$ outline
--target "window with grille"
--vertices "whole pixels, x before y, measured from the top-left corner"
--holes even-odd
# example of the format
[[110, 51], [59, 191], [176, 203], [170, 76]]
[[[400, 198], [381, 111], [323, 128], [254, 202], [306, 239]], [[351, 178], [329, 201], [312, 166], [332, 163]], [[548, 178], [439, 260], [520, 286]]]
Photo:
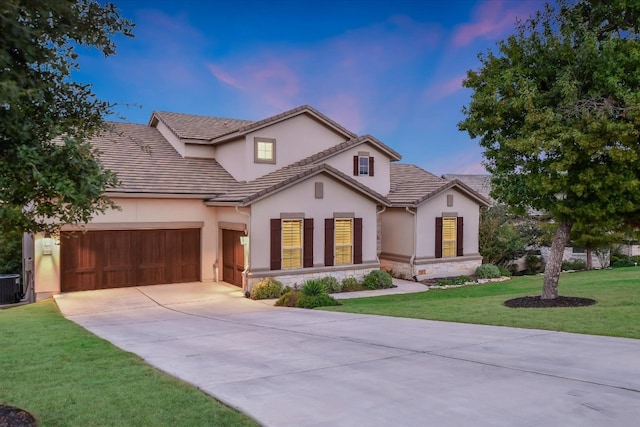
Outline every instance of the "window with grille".
[[302, 268], [303, 245], [303, 219], [297, 220], [282, 220], [282, 269]]
[[358, 158], [359, 164], [359, 175], [369, 175], [369, 157], [367, 156], [361, 156]]
[[445, 217], [442, 221], [443, 227], [442, 257], [455, 257], [457, 254], [457, 218], [453, 217]]
[[335, 232], [335, 265], [352, 264], [353, 262], [353, 219], [336, 219], [334, 228]]
[[275, 146], [276, 140], [271, 138], [254, 138], [254, 161], [257, 163], [275, 163]]

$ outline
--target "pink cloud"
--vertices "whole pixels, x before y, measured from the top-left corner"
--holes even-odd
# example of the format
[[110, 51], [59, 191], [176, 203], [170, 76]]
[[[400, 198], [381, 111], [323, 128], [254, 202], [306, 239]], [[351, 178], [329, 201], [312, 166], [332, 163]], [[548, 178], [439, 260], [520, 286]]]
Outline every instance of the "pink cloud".
[[485, 2], [480, 4], [474, 13], [475, 17], [473, 22], [457, 26], [452, 41], [455, 46], [465, 46], [472, 42], [478, 38], [491, 39], [499, 37], [509, 30], [513, 29], [517, 18], [525, 19], [537, 9], [541, 5], [531, 1], [527, 2], [508, 3], [508, 6], [516, 6], [512, 9], [507, 9], [504, 0], [485, 0]]
[[438, 82], [433, 84], [426, 89], [424, 95], [427, 100], [431, 102], [436, 102], [441, 100], [457, 92], [463, 88], [462, 83], [466, 76], [464, 75], [459, 75], [442, 82]]
[[207, 65], [208, 70], [216, 79], [250, 97], [252, 104], [262, 103], [268, 113], [303, 104], [311, 104], [328, 113], [331, 117], [355, 130], [367, 127], [364, 118], [370, 116], [380, 102], [381, 91], [385, 101], [394, 95], [403, 84], [403, 71], [412, 66], [428, 52], [436, 48], [442, 37], [441, 31], [434, 25], [418, 22], [407, 16], [398, 15], [368, 26], [349, 30], [342, 34], [303, 47], [288, 45], [270, 45], [251, 52], [237, 52]]

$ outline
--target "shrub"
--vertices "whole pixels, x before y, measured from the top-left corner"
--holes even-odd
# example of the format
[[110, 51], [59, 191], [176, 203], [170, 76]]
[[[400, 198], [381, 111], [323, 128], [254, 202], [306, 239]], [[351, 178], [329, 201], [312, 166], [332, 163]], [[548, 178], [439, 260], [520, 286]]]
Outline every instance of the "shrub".
[[283, 294], [275, 303], [276, 306], [295, 307], [299, 298], [299, 291], [294, 289], [290, 289]]
[[319, 280], [324, 284], [324, 286], [328, 293], [334, 293], [341, 292], [342, 290], [342, 286], [341, 284], [335, 277], [331, 276], [327, 276]]
[[313, 295], [306, 295], [301, 293], [298, 297], [296, 304], [296, 307], [303, 308], [313, 308], [325, 306], [332, 306], [341, 305], [338, 301], [331, 296], [325, 293], [321, 294]]
[[525, 257], [525, 263], [526, 273], [531, 275], [540, 273], [544, 270], [544, 265], [542, 257], [538, 255], [530, 254]]
[[612, 259], [611, 268], [629, 267], [640, 265], [640, 256], [635, 256], [631, 257], [625, 256], [621, 256], [623, 257], [617, 258], [614, 262], [612, 257]]
[[438, 286], [451, 286], [455, 285], [455, 284], [454, 280], [447, 278], [443, 279], [441, 279], [436, 282], [435, 285]]
[[583, 260], [577, 259], [573, 259], [575, 260], [570, 260], [564, 261], [563, 260], [561, 269], [564, 270], [585, 270], [586, 268], [586, 262]]
[[512, 272], [507, 268], [500, 266], [498, 266], [501, 276], [511, 277], [512, 276]]
[[491, 278], [496, 278], [501, 277], [501, 273], [498, 267], [492, 264], [483, 264], [476, 268], [475, 275], [479, 278], [484, 278], [482, 279]]
[[381, 270], [373, 270], [365, 276], [363, 282], [363, 286], [368, 289], [374, 290], [375, 289], [382, 289], [389, 288], [393, 287], [392, 276], [388, 272]]
[[300, 291], [301, 294], [307, 296], [314, 296], [328, 293], [327, 292], [327, 289], [322, 281], [318, 279], [312, 279], [307, 281], [301, 286]]
[[348, 277], [342, 280], [342, 291], [345, 292], [357, 291], [362, 289], [361, 285], [360, 284], [356, 278], [352, 277]]
[[453, 279], [453, 284], [459, 286], [464, 285], [469, 282], [474, 282], [474, 279], [468, 276], [460, 276]]
[[250, 298], [256, 300], [273, 298], [277, 298], [281, 296], [283, 292], [283, 288], [281, 282], [273, 278], [265, 278], [256, 283], [251, 290]]

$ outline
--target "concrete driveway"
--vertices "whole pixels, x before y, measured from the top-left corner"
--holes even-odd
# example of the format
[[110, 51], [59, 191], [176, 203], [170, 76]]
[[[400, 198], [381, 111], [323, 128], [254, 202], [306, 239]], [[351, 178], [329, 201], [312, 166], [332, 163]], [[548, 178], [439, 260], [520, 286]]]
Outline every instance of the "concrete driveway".
[[221, 284], [197, 283], [70, 293], [55, 297], [63, 315], [121, 348], [137, 354], [157, 368], [185, 380], [269, 426], [637, 426], [640, 421], [640, 340], [623, 339], [531, 330], [273, 307], [244, 298], [236, 288]]

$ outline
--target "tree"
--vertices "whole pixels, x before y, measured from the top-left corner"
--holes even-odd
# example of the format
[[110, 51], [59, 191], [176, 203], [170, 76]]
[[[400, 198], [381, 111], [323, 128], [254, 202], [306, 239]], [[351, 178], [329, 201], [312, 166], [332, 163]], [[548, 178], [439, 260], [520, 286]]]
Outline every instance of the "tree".
[[480, 218], [479, 235], [479, 249], [480, 253], [483, 257], [483, 263], [487, 263], [506, 266], [510, 261], [514, 260], [523, 255], [526, 251], [526, 247], [535, 243], [536, 235], [533, 231], [531, 220], [526, 217], [515, 217], [509, 214], [507, 206], [498, 204], [482, 209]]
[[55, 231], [59, 224], [85, 223], [94, 215], [114, 205], [105, 195], [105, 189], [118, 183], [115, 175], [102, 167], [96, 157], [97, 151], [86, 141], [104, 126], [103, 118], [112, 112], [113, 104], [98, 100], [88, 85], [71, 80], [71, 73], [79, 67], [77, 50], [79, 46], [96, 48], [106, 56], [113, 55], [116, 47], [112, 37], [118, 34], [132, 37], [133, 24], [128, 20], [121, 18], [113, 4], [100, 5], [96, 0], [0, 0], [0, 129], [0, 232], [25, 231]]
[[488, 52], [479, 56], [481, 68], [469, 71], [464, 86], [473, 90], [471, 102], [462, 110], [466, 117], [458, 126], [473, 138], [480, 137], [485, 166], [492, 175], [492, 197], [521, 212], [531, 208], [547, 213], [557, 225], [546, 268], [542, 295], [543, 299], [556, 299], [563, 252], [574, 224], [598, 224], [598, 228], [615, 230], [619, 225], [637, 216], [640, 211], [640, 72], [640, 44], [638, 32], [640, 25], [640, 2], [628, 0], [584, 0], [571, 3], [560, 0], [556, 6], [545, 5], [545, 10], [517, 25], [515, 34], [498, 43], [498, 53]]

